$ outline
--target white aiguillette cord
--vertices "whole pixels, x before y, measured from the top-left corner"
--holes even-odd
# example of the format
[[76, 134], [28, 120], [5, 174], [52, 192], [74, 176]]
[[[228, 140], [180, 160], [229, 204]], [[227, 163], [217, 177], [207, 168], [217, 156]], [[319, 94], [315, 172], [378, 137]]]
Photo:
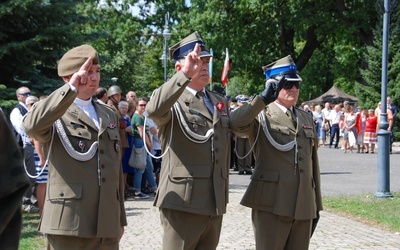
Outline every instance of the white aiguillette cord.
[[295, 157], [294, 161], [297, 167], [298, 161], [298, 152], [297, 141], [297, 137], [295, 136], [293, 141], [291, 141], [285, 144], [280, 144], [274, 140], [269, 132], [267, 125], [267, 119], [266, 119], [264, 111], [261, 111], [258, 116], [260, 121], [260, 123], [262, 123], [263, 130], [266, 137], [273, 147], [274, 146], [277, 150], [286, 152], [294, 148], [295, 150]]
[[79, 161], [87, 161], [93, 158], [96, 153], [98, 146], [98, 141], [96, 141], [90, 146], [89, 150], [85, 153], [81, 153], [76, 151], [73, 147], [69, 140], [64, 128], [61, 123], [60, 119], [59, 119], [55, 122], [55, 126], [57, 130], [60, 140], [67, 153], [73, 158]]

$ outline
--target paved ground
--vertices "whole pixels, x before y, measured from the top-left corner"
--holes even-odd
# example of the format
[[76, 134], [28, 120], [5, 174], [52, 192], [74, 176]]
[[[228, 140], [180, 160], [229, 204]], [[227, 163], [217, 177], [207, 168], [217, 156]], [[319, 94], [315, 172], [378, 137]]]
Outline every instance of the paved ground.
[[[319, 153], [321, 169], [322, 187], [323, 196], [332, 196], [344, 194], [375, 194], [378, 190], [377, 165], [378, 153], [372, 154], [345, 153], [338, 149], [320, 148]], [[310, 249], [326, 250], [337, 249], [400, 249], [400, 232], [390, 232], [324, 211], [322, 211], [321, 218], [316, 231], [311, 241]], [[218, 249], [255, 249], [249, 208], [244, 207], [239, 204], [240, 200], [249, 181], [249, 176], [240, 176], [235, 172], [231, 172], [230, 179], [230, 201], [227, 212], [224, 217], [222, 230]], [[133, 249], [137, 250], [152, 249], [162, 249], [161, 239], [162, 231], [159, 221], [159, 214], [158, 209], [152, 206], [153, 199], [147, 200], [133, 200], [125, 202], [128, 219], [128, 227], [126, 227], [125, 234], [121, 241], [121, 249]], [[400, 192], [400, 147], [396, 145], [390, 159], [390, 192]]]

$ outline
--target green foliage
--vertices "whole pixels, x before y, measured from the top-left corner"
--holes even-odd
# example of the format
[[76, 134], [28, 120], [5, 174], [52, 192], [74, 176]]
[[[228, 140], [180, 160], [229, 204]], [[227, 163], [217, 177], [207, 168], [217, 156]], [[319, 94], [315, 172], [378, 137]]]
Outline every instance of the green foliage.
[[61, 56], [64, 49], [81, 42], [84, 34], [79, 31], [79, 24], [86, 21], [86, 19], [77, 14], [74, 7], [76, 2], [81, 1], [72, 1], [18, 0], [10, 0], [0, 5], [0, 50], [0, 83], [16, 88], [22, 85], [28, 85], [31, 89], [35, 89], [38, 83], [46, 82], [46, 79], [53, 79], [57, 78], [56, 71], [56, 62]]
[[[380, 21], [377, 25], [373, 33], [375, 38], [373, 43], [371, 46], [367, 46], [364, 56], [367, 67], [360, 72], [364, 82], [363, 81], [355, 86], [356, 93], [359, 98], [361, 105], [372, 108], [376, 106], [379, 101], [381, 101], [382, 73], [382, 53], [383, 33], [382, 29], [383, 25], [383, 15], [381, 12]], [[398, 101], [400, 97], [400, 91], [399, 87], [400, 81], [400, 64], [398, 60], [400, 59], [400, 52], [398, 42], [400, 35], [400, 28], [399, 24], [400, 18], [399, 7], [396, 6], [390, 19], [390, 25], [389, 30], [391, 31], [389, 38], [388, 64], [387, 79], [388, 77], [387, 95], [392, 97], [394, 104], [399, 105]]]
[[[214, 49], [213, 72], [214, 86], [220, 86], [219, 81], [224, 61], [225, 48], [229, 48], [232, 65], [227, 93], [232, 96], [238, 94], [255, 95], [263, 89], [265, 81], [261, 67], [286, 55], [292, 55], [303, 78], [299, 103], [316, 97], [325, 92], [333, 85], [352, 95], [357, 96], [362, 106], [374, 107], [380, 95], [382, 16], [374, 1], [302, 1], [288, 0], [282, 1], [232, 0], [194, 0], [188, 1], [176, 0], [160, 1], [156, 0], [140, 1], [136, 0], [108, 1], [108, 7], [99, 8], [98, 1], [10, 0], [0, 6], [0, 42], [0, 83], [13, 90], [22, 85], [27, 85], [37, 95], [48, 94], [62, 84], [56, 72], [57, 62], [65, 51], [75, 46], [85, 43], [91, 44], [99, 51], [102, 70], [101, 86], [108, 87], [113, 84], [111, 78], [118, 77], [117, 83], [124, 92], [135, 90], [139, 96], [150, 95], [154, 89], [163, 83], [163, 64], [160, 60], [163, 50], [163, 30], [166, 12], [171, 13], [168, 23], [172, 33], [169, 45], [174, 44], [195, 30], [199, 31], [208, 47]], [[399, 82], [400, 78], [399, 12], [397, 7], [392, 11], [389, 71], [389, 93], [396, 104], [400, 96]], [[174, 74], [174, 63], [169, 61], [167, 65], [169, 78]], [[136, 4], [139, 8], [139, 16], [132, 16], [130, 7]], [[12, 97], [1, 97], [5, 100], [16, 100]], [[12, 103], [1, 101], [2, 107]]]

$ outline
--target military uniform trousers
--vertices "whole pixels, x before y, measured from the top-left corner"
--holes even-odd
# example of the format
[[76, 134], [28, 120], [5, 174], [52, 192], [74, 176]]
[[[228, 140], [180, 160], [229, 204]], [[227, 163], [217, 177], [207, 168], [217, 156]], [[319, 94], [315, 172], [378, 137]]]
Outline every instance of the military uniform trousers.
[[163, 250], [190, 250], [194, 249], [199, 250], [209, 250], [216, 249], [219, 241], [223, 215], [210, 215], [196, 214], [172, 209], [160, 208], [160, 219], [164, 230], [163, 241], [164, 243]]
[[66, 250], [77, 249], [75, 250], [81, 249], [111, 250], [115, 250], [119, 249], [119, 239], [117, 238], [87, 238], [72, 236], [59, 235], [55, 235], [47, 234], [47, 242], [48, 240], [47, 249], [50, 250]]

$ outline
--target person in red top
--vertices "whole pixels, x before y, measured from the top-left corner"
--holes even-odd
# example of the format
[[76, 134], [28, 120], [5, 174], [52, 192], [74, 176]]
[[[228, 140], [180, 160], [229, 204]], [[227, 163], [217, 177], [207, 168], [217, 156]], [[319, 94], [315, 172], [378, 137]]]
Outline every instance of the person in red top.
[[373, 109], [369, 109], [368, 112], [368, 116], [366, 119], [365, 131], [364, 136], [364, 145], [366, 146], [366, 150], [365, 153], [369, 153], [369, 146], [371, 146], [371, 153], [375, 153], [374, 152], [375, 145], [377, 141], [378, 120], [378, 118], [379, 117], [375, 116], [375, 113]]

